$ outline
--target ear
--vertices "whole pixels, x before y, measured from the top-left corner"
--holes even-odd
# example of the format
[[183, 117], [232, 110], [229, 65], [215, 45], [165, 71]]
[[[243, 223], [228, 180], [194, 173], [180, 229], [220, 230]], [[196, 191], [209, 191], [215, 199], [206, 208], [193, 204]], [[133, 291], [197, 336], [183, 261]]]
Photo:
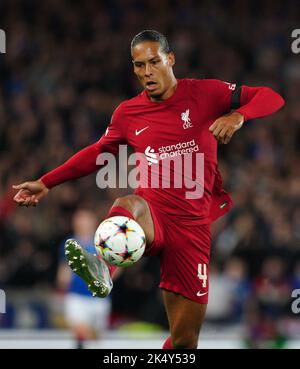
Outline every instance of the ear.
[[173, 67], [175, 64], [175, 56], [173, 52], [169, 52], [167, 57], [168, 59], [168, 61], [169, 65]]

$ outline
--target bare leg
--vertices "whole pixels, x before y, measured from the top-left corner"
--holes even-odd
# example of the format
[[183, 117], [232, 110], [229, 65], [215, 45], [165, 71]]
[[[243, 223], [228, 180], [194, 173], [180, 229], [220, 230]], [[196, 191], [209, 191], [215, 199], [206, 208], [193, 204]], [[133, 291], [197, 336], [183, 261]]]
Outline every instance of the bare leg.
[[145, 233], [146, 238], [147, 246], [150, 246], [154, 239], [154, 227], [152, 218], [150, 210], [148, 205], [146, 201], [142, 197], [135, 195], [130, 195], [122, 197], [116, 199], [112, 207], [118, 206], [123, 208], [131, 212], [137, 222], [143, 229]]
[[197, 347], [198, 339], [200, 331], [205, 315], [207, 305], [197, 303], [182, 296], [169, 291], [163, 290], [163, 297], [166, 309], [170, 327], [172, 344], [174, 348], [196, 349]]

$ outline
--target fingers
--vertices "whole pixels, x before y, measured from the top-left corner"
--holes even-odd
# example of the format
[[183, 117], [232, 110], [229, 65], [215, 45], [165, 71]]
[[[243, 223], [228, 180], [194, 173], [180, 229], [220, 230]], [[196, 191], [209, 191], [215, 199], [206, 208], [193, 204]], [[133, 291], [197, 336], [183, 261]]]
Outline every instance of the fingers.
[[11, 187], [15, 189], [19, 189], [19, 190], [13, 198], [16, 203], [20, 206], [27, 206], [25, 207], [33, 206], [37, 206], [39, 198], [34, 194], [32, 192], [32, 186], [31, 182], [24, 182], [24, 183], [18, 185], [14, 185]]
[[30, 207], [28, 206], [37, 206], [38, 202], [39, 201], [35, 198], [37, 197], [33, 195], [28, 197], [23, 201], [22, 206]]
[[36, 196], [32, 196], [31, 200], [32, 206], [36, 207], [38, 203], [38, 198], [37, 200]]
[[228, 131], [229, 133], [229, 128], [227, 126], [223, 126], [217, 138], [219, 142], [220, 141], [223, 142], [226, 137], [227, 133]]
[[17, 185], [13, 185], [12, 188], [16, 189], [20, 189], [19, 190], [14, 197], [14, 201], [18, 203], [22, 203], [29, 195], [29, 192], [23, 188], [26, 188], [26, 183], [22, 183], [24, 184]]
[[39, 202], [37, 197], [35, 195], [31, 195], [28, 191], [20, 190], [14, 197], [14, 201], [20, 206], [24, 206], [28, 207], [31, 206], [37, 206], [38, 202]]
[[219, 119], [218, 119], [209, 127], [209, 131], [212, 132], [213, 132], [218, 125], [219, 123]]
[[223, 141], [223, 144], [228, 144], [232, 137], [233, 133], [231, 133], [231, 134], [226, 136]]
[[229, 142], [233, 135], [234, 131], [232, 128], [224, 127], [217, 138], [219, 143], [223, 144], [227, 144]]
[[38, 202], [36, 198], [36, 196], [32, 195], [28, 203], [28, 206], [36, 206]]
[[12, 185], [12, 188], [19, 190], [24, 189], [26, 189], [28, 184], [29, 183], [25, 182], [24, 183], [17, 185]]
[[238, 112], [233, 112], [231, 113], [223, 116], [219, 118], [209, 127], [209, 131], [212, 133], [219, 143], [223, 144], [227, 144], [233, 136], [234, 132], [241, 128], [243, 124], [244, 120], [244, 116]]
[[25, 194], [24, 190], [19, 190], [21, 191], [18, 191], [16, 195], [13, 197], [15, 198], [13, 198], [15, 202], [20, 203], [18, 202], [23, 202], [26, 198], [26, 192]]
[[[216, 121], [209, 129], [220, 144], [224, 143], [225, 139], [227, 139], [227, 132], [229, 137], [230, 134], [229, 133], [230, 130], [228, 126], [221, 122]], [[213, 127], [213, 130], [211, 130], [211, 127]], [[215, 124], [216, 123], [218, 124]]]
[[30, 197], [26, 198], [23, 202], [23, 206], [30, 206]]
[[19, 206], [24, 206], [29, 207], [31, 206], [36, 207], [38, 203], [37, 201], [32, 201], [28, 199], [26, 199], [26, 200], [20, 203], [19, 202]]
[[222, 129], [223, 127], [223, 126], [222, 122], [218, 119], [209, 127], [209, 131], [217, 138], [217, 137]]
[[218, 119], [211, 125], [209, 129], [216, 139], [220, 144], [227, 144], [230, 140], [232, 137], [234, 132], [241, 126], [240, 124], [233, 127], [226, 122], [225, 123], [223, 119]]

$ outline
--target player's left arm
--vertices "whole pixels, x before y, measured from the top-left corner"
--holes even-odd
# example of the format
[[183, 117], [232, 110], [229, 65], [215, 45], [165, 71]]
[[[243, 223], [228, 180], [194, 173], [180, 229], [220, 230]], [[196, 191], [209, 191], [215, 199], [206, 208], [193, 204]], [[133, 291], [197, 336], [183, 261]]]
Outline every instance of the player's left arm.
[[263, 117], [272, 114], [281, 108], [284, 104], [284, 99], [279, 94], [269, 87], [254, 87], [242, 86], [240, 89], [239, 108], [217, 119], [209, 128], [210, 132], [215, 136], [219, 143], [226, 144], [229, 142], [235, 132], [242, 127], [243, 123], [247, 120]]

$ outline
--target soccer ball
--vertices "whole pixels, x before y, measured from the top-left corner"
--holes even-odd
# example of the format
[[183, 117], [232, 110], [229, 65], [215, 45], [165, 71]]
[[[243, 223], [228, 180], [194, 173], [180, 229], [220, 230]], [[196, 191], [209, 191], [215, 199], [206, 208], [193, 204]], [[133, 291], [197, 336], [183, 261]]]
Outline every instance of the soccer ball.
[[145, 235], [143, 230], [137, 222], [127, 217], [121, 216], [115, 216], [107, 219], [101, 223], [96, 231], [94, 241], [97, 252], [102, 258], [110, 264], [123, 267], [127, 267], [138, 261], [143, 255], [145, 248]]

